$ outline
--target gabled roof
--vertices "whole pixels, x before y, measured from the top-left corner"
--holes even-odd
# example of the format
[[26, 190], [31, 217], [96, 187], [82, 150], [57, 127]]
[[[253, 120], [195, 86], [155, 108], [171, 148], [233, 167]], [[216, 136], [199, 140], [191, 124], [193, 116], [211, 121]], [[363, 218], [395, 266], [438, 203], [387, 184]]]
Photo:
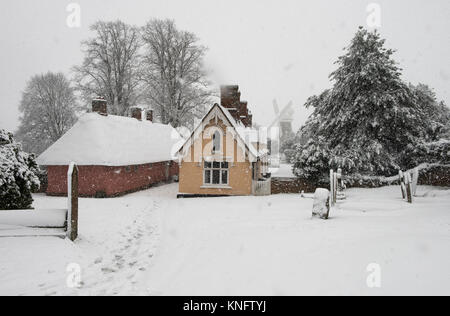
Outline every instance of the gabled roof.
[[72, 161], [79, 165], [125, 166], [160, 162], [173, 160], [177, 148], [176, 144], [180, 142], [181, 137], [176, 130], [169, 125], [158, 124], [147, 121], [142, 121], [132, 118], [108, 115], [104, 116], [94, 113], [88, 113], [83, 115], [73, 127], [54, 144], [38, 157], [37, 163], [44, 166], [57, 165], [68, 165]]
[[256, 131], [252, 129], [246, 128], [240, 123], [236, 122], [236, 121], [226, 108], [222, 107], [221, 105], [215, 104], [210, 110], [204, 117], [196, 128], [180, 149], [179, 152], [180, 154], [193, 144], [193, 139], [197, 138], [204, 126], [208, 117], [216, 110], [220, 111], [228, 122], [235, 132], [237, 136], [237, 140], [243, 145], [252, 157], [254, 159], [256, 159], [263, 155], [267, 154], [266, 150], [258, 152], [256, 148], [252, 144], [251, 137], [246, 137], [252, 135], [250, 134], [247, 135], [248, 131]]

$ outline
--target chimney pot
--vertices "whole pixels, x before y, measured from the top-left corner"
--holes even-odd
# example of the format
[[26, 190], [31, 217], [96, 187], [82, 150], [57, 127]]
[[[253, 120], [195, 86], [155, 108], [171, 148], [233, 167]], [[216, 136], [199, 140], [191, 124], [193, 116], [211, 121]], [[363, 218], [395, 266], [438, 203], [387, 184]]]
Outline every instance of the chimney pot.
[[107, 101], [102, 97], [98, 97], [92, 100], [92, 112], [95, 112], [101, 115], [107, 116]]

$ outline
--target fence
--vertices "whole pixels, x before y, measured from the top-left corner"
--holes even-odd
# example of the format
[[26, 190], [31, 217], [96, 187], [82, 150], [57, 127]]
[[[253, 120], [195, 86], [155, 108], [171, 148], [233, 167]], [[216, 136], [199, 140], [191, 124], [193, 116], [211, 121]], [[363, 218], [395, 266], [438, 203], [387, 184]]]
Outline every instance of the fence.
[[339, 168], [335, 173], [331, 168], [330, 173], [330, 205], [332, 206], [336, 204], [337, 200], [342, 200], [346, 198], [344, 191], [346, 187], [344, 180], [344, 177], [342, 173], [342, 169]]
[[73, 241], [77, 239], [78, 235], [78, 167], [71, 162], [67, 176], [68, 182], [68, 209], [28, 210], [16, 210], [0, 211], [0, 237], [26, 237], [43, 236], [66, 237]]
[[252, 181], [252, 194], [256, 196], [264, 196], [271, 195], [271, 179], [268, 179], [264, 180]]
[[407, 171], [405, 172], [399, 171], [399, 178], [401, 189], [402, 194], [402, 198], [407, 200], [408, 204], [413, 202], [413, 198], [416, 194], [417, 187], [419, 176], [419, 170], [420, 169], [416, 168], [411, 171]]

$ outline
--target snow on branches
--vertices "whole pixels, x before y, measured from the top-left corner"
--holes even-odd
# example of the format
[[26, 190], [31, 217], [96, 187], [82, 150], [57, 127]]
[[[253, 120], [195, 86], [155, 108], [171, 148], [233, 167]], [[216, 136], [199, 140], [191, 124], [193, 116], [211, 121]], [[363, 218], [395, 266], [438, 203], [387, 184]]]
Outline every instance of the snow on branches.
[[[396, 174], [398, 170], [406, 168], [404, 154], [408, 146], [415, 146], [421, 142], [428, 142], [439, 137], [436, 132], [445, 130], [442, 122], [436, 122], [440, 112], [448, 112], [448, 108], [437, 104], [432, 93], [422, 86], [417, 88], [402, 81], [401, 70], [392, 58], [393, 50], [385, 48], [385, 40], [381, 38], [378, 32], [370, 32], [360, 27], [343, 56], [339, 57], [337, 62], [338, 68], [329, 76], [334, 84], [332, 88], [308, 99], [306, 106], [315, 110], [299, 134], [298, 141], [294, 146], [295, 152], [293, 160], [295, 173], [301, 177], [321, 179], [326, 177], [329, 169], [343, 168], [346, 173], [357, 173], [371, 175], [389, 175]], [[440, 128], [430, 129], [432, 125]], [[426, 162], [421, 160], [414, 163]], [[428, 100], [426, 104], [423, 100]]]
[[38, 188], [40, 184], [37, 175], [38, 169], [33, 155], [28, 154], [22, 151], [20, 145], [14, 141], [12, 134], [2, 129], [0, 131], [0, 210], [13, 209], [26, 209], [30, 208], [33, 200], [31, 194], [32, 190]]

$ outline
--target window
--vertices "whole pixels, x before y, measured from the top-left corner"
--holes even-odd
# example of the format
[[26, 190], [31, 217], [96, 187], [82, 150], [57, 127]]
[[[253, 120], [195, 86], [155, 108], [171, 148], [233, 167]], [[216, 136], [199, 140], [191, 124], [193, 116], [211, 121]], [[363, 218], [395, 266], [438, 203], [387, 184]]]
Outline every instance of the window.
[[213, 135], [213, 153], [222, 151], [221, 150], [221, 135], [219, 131], [216, 131]]
[[229, 162], [204, 162], [204, 185], [228, 185], [229, 181]]

